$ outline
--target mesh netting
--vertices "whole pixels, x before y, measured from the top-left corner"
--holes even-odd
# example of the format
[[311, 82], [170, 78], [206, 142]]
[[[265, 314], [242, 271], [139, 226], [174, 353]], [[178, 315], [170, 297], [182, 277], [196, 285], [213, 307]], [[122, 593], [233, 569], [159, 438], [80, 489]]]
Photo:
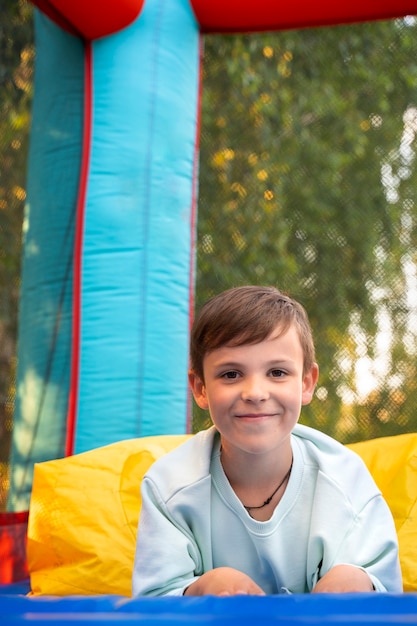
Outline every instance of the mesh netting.
[[[197, 305], [224, 288], [248, 283], [275, 285], [299, 299], [308, 311], [315, 336], [320, 379], [314, 402], [303, 410], [302, 421], [346, 441], [417, 430], [415, 404], [416, 370], [416, 207], [415, 134], [417, 127], [416, 21], [412, 18], [357, 25], [240, 36], [206, 36], [204, 56], [197, 269]], [[195, 408], [194, 428], [205, 426], [207, 417]]]

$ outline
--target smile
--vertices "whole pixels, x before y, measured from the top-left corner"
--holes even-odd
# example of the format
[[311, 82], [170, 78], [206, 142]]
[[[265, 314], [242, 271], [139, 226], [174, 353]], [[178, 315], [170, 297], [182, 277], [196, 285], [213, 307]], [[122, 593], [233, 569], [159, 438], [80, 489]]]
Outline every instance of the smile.
[[237, 413], [236, 418], [241, 419], [254, 419], [269, 418], [274, 417], [277, 415], [275, 413], [271, 414], [261, 413], [257, 414], [251, 413], [253, 414], [238, 414]]

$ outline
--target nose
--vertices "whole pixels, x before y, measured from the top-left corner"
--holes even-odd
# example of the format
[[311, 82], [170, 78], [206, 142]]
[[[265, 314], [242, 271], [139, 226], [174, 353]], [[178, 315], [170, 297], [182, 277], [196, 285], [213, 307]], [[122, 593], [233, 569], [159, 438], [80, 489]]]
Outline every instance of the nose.
[[263, 378], [256, 376], [245, 377], [244, 383], [242, 387], [241, 396], [244, 401], [247, 402], [257, 403], [265, 401], [268, 397], [269, 394], [267, 385], [267, 381]]

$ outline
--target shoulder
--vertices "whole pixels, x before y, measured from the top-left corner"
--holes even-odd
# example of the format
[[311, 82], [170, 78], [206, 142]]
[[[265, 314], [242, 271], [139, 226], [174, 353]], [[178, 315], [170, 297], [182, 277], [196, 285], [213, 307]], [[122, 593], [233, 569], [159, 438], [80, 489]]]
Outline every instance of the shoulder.
[[359, 482], [362, 492], [366, 491], [368, 497], [379, 494], [379, 490], [364, 462], [357, 453], [342, 444], [331, 437], [315, 429], [297, 423], [293, 433], [293, 442], [302, 456], [304, 467], [309, 466], [321, 479], [332, 483], [346, 493], [355, 492]]
[[[296, 424], [293, 430], [293, 436], [302, 443], [302, 445], [318, 457], [320, 458], [328, 455], [333, 456], [347, 455], [350, 456], [352, 451], [333, 438], [318, 430], [301, 424]], [[354, 456], [359, 456], [355, 454]]]
[[190, 486], [202, 480], [210, 474], [210, 466], [212, 450], [215, 437], [217, 430], [213, 427], [196, 434], [173, 450], [169, 452], [154, 462], [145, 475], [143, 481], [149, 481], [156, 484], [161, 495], [165, 499], [169, 498], [175, 492]]

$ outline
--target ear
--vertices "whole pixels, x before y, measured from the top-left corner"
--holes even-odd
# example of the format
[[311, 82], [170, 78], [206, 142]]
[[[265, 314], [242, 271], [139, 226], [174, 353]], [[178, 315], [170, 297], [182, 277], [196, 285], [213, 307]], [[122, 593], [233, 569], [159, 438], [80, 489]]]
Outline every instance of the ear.
[[193, 394], [195, 400], [198, 406], [202, 409], [207, 409], [209, 408], [206, 394], [206, 390], [203, 382], [199, 376], [192, 370], [189, 370], [188, 375], [189, 384]]
[[308, 372], [304, 374], [303, 378], [302, 401], [302, 405], [306, 405], [310, 403], [312, 399], [317, 381], [318, 380], [319, 370], [317, 363], [313, 363], [312, 367]]

